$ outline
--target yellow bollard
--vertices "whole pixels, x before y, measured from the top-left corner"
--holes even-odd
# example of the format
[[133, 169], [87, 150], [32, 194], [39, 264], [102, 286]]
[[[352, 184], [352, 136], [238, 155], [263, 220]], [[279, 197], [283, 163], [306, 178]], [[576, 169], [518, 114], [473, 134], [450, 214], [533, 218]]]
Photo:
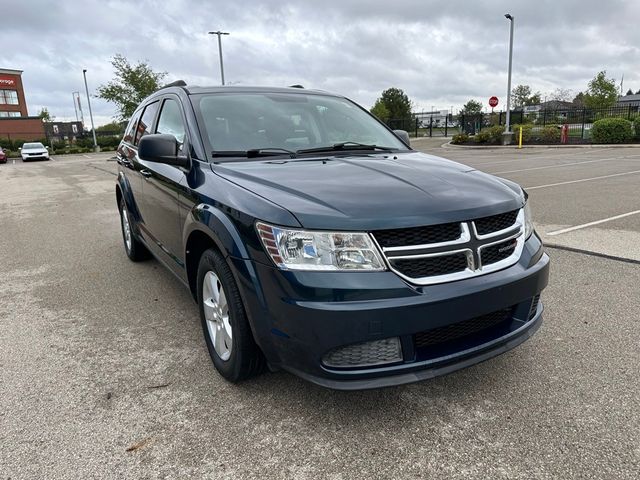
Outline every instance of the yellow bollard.
[[524, 127], [520, 126], [519, 137], [519, 143], [518, 148], [521, 149], [522, 147], [522, 134], [523, 128]]

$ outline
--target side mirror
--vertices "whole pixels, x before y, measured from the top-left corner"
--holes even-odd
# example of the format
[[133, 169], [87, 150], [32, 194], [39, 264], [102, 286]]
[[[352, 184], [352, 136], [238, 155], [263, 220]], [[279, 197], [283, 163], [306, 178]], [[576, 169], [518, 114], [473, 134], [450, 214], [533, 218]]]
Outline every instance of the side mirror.
[[189, 160], [187, 156], [178, 155], [179, 147], [177, 140], [173, 135], [167, 134], [149, 134], [142, 137], [138, 144], [138, 157], [142, 160], [187, 168], [189, 164]]
[[408, 132], [404, 130], [393, 130], [393, 133], [408, 146], [410, 146], [410, 138]]
[[23, 149], [20, 147], [17, 149], [20, 151]]

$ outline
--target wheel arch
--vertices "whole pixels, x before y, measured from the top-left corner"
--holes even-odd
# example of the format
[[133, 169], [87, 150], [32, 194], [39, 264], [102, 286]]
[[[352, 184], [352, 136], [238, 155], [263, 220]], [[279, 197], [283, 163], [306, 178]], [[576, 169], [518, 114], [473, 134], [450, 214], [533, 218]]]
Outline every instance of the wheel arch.
[[[187, 216], [183, 234], [185, 249], [185, 269], [190, 290], [194, 298], [197, 298], [196, 289], [197, 270], [200, 258], [203, 252], [210, 248], [214, 248], [220, 252], [226, 260], [228, 256], [245, 259], [250, 259], [247, 250], [236, 227], [230, 219], [220, 210], [205, 204], [201, 204], [194, 207]], [[255, 276], [255, 272], [251, 275], [247, 268], [241, 272], [231, 268], [237, 283], [241, 283], [238, 276]]]

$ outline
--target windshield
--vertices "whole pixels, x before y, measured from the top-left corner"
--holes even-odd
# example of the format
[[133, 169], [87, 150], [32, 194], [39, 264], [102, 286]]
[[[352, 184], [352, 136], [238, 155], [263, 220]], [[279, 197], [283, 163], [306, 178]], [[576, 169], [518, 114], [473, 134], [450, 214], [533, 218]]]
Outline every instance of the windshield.
[[25, 143], [22, 148], [25, 149], [44, 149], [44, 147], [42, 143]]
[[366, 148], [372, 146], [403, 150], [408, 149], [401, 141], [374, 118], [355, 104], [344, 98], [322, 95], [298, 93], [217, 93], [193, 95], [192, 99], [198, 116], [202, 135], [208, 141], [213, 157], [217, 152], [240, 153], [256, 149], [277, 149], [293, 152], [309, 149], [330, 149], [337, 144], [344, 144], [350, 149]]

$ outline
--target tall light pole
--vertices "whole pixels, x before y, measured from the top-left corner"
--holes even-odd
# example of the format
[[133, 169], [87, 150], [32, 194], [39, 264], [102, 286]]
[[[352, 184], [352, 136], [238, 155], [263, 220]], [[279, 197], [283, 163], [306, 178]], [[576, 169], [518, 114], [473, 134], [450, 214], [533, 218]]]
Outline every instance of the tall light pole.
[[220, 62], [221, 78], [221, 85], [225, 85], [224, 71], [223, 62], [222, 48], [221, 43], [221, 36], [224, 35], [229, 35], [229, 32], [215, 31], [210, 31], [212, 32], [208, 32], [208, 34], [217, 35], [218, 39], [219, 55]]
[[86, 76], [87, 69], [83, 69], [83, 74], [88, 105], [90, 116], [94, 145], [94, 151], [97, 151], [98, 147], [97, 142], [95, 130], [91, 107], [89, 93]]
[[510, 22], [510, 32], [509, 51], [508, 74], [507, 94], [506, 117], [506, 122], [504, 136], [504, 143], [507, 144], [511, 143], [510, 111], [511, 105], [511, 88], [512, 66], [513, 41], [514, 31], [514, 17], [509, 14], [505, 14], [505, 16]]

